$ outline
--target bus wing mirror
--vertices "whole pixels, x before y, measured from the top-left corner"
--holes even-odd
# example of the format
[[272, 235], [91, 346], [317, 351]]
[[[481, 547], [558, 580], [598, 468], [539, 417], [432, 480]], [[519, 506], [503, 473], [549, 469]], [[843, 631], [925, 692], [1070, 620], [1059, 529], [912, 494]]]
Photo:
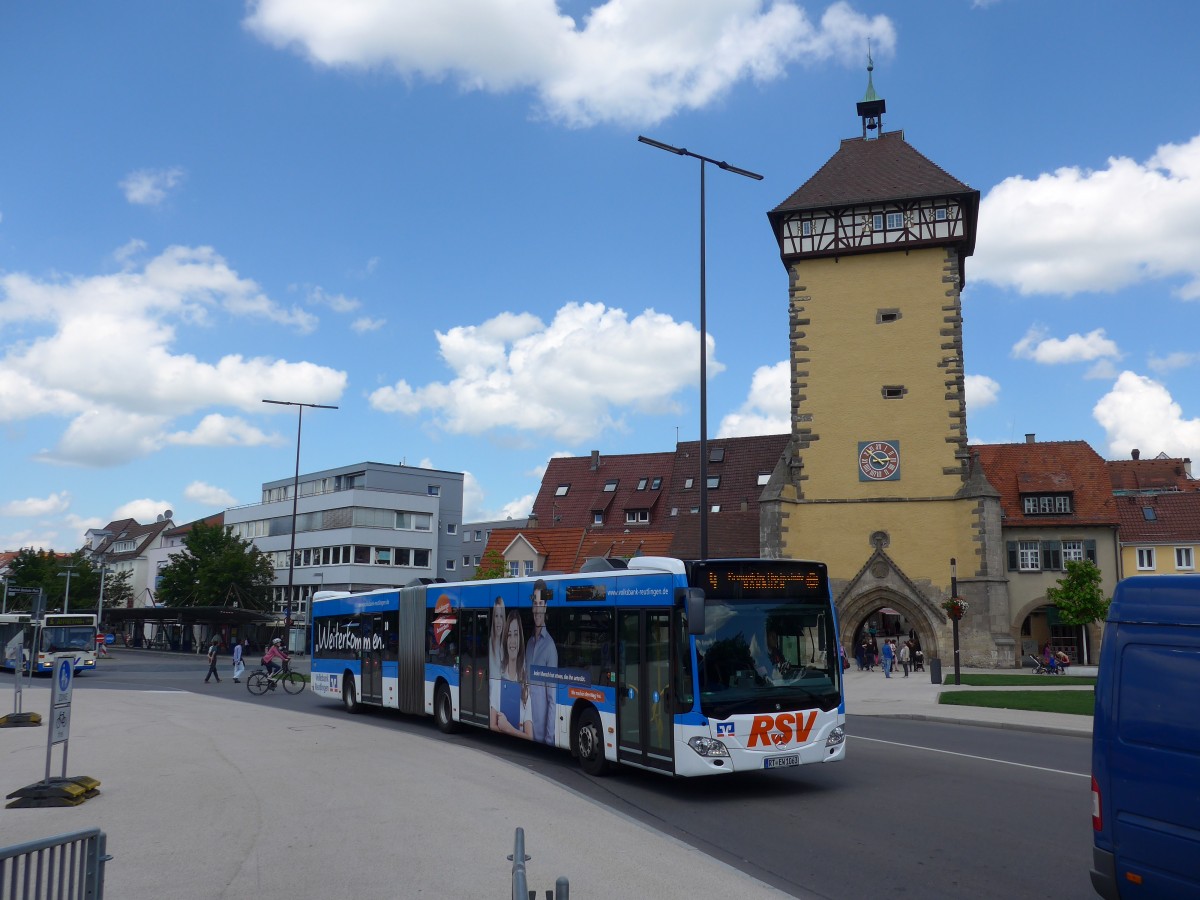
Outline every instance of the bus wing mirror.
[[703, 635], [705, 631], [705, 594], [702, 588], [686, 588], [685, 606], [689, 635]]

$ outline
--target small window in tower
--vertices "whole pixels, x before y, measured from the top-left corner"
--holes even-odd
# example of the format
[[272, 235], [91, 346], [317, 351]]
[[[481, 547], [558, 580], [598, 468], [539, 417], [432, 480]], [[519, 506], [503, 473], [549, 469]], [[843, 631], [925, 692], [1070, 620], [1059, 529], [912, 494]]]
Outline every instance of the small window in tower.
[[811, 236], [812, 232], [812, 222], [808, 220], [801, 222], [801, 235], [806, 237]]
[[885, 385], [882, 389], [882, 395], [884, 399], [901, 399], [906, 393], [906, 389], [901, 385]]
[[890, 308], [888, 309], [881, 309], [877, 310], [877, 324], [893, 323], [899, 320], [901, 316], [899, 309]]
[[945, 221], [947, 218], [947, 210], [944, 208], [937, 208], [935, 211], [935, 221]]
[[871, 218], [871, 224], [872, 230], [879, 231], [883, 230], [884, 224], [884, 218], [882, 214], [873, 214]]
[[904, 228], [903, 213], [894, 212], [892, 213], [888, 213], [886, 217], [886, 225], [888, 230], [896, 230]]

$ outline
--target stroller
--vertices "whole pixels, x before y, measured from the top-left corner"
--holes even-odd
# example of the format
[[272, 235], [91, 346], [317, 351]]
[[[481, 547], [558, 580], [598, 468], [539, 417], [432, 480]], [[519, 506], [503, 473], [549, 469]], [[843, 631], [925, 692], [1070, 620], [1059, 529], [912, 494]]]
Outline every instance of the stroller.
[[914, 672], [921, 672], [925, 671], [924, 662], [924, 655], [922, 650], [919, 647], [914, 649], [912, 653], [913, 669]]

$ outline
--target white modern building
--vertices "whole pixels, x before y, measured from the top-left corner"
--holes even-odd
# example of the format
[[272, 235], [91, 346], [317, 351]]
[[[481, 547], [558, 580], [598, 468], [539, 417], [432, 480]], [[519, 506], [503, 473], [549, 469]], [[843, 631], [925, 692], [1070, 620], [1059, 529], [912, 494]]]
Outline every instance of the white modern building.
[[[239, 537], [249, 539], [274, 561], [276, 572], [274, 598], [277, 611], [298, 626], [307, 622], [309, 599], [320, 590], [364, 590], [403, 586], [419, 578], [455, 580], [460, 576], [463, 473], [406, 466], [365, 462], [266, 482], [262, 487], [262, 503], [226, 509], [223, 522]], [[294, 491], [297, 480], [296, 527], [292, 530]]]

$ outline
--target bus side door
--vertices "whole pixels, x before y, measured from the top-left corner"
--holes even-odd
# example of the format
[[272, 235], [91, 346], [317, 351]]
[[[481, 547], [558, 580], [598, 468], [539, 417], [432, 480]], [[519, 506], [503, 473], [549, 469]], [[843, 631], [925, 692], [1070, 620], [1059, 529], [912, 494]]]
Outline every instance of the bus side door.
[[617, 705], [618, 758], [623, 761], [650, 768], [673, 771], [673, 704], [670, 689], [670, 610], [625, 610], [618, 610], [618, 682]]
[[488, 639], [490, 623], [490, 610], [462, 610], [459, 619], [460, 638], [459, 703], [461, 720], [486, 727], [489, 720], [489, 651]]
[[383, 678], [382, 667], [386, 634], [385, 633], [383, 616], [379, 615], [364, 616], [361, 650], [361, 684], [362, 702], [380, 704], [383, 698]]

